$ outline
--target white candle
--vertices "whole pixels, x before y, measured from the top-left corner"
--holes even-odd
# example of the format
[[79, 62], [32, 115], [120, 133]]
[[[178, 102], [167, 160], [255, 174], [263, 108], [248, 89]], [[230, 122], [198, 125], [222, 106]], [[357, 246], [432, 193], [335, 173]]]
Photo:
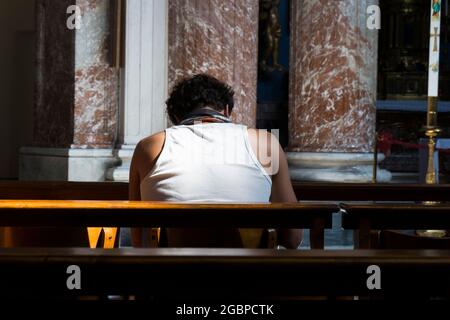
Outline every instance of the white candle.
[[429, 68], [428, 91], [428, 97], [438, 97], [439, 77], [439, 60], [440, 44], [441, 22], [442, 0], [431, 0], [431, 6], [430, 39]]

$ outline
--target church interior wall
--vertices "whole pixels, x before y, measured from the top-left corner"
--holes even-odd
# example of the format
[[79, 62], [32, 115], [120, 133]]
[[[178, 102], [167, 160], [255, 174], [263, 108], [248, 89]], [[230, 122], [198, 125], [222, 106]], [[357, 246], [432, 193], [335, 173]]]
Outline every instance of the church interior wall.
[[[70, 149], [72, 145], [78, 148], [104, 148], [112, 154], [104, 157], [113, 161], [118, 160], [112, 156], [114, 148], [125, 149], [128, 157], [132, 154], [133, 148], [120, 148], [121, 143], [128, 144], [123, 137], [115, 137], [122, 134], [116, 120], [123, 122], [124, 112], [117, 114], [119, 108], [116, 104], [116, 96], [107, 94], [104, 96], [114, 96], [109, 103], [110, 107], [103, 108], [106, 103], [102, 99], [98, 99], [94, 105], [86, 100], [82, 94], [72, 95], [68, 98], [76, 107], [77, 115], [74, 120], [54, 121], [55, 113], [59, 117], [63, 110], [73, 108], [67, 103], [58, 103], [54, 104], [56, 112], [37, 112], [37, 116], [33, 118], [33, 110], [36, 106], [35, 102], [40, 99], [36, 98], [37, 75], [36, 62], [37, 52], [36, 41], [37, 37], [36, 30], [36, 0], [5, 0], [0, 3], [0, 103], [0, 163], [0, 179], [19, 179], [19, 149], [25, 147], [58, 148]], [[289, 51], [292, 44], [292, 36], [290, 21], [293, 17], [290, 11], [288, 0], [279, 0], [279, 17], [281, 25], [281, 33], [279, 58], [284, 70], [271, 72], [265, 72], [258, 71], [257, 92], [257, 106], [246, 108], [252, 112], [238, 112], [255, 121], [259, 128], [280, 129], [280, 140], [284, 148], [289, 146], [289, 132], [294, 130], [288, 130], [288, 117], [292, 118], [292, 112], [289, 116], [289, 110], [293, 108], [288, 103], [289, 88], [288, 88], [290, 64]], [[423, 137], [421, 129], [425, 116], [426, 101], [417, 97], [412, 100], [405, 100], [404, 95], [398, 95], [398, 100], [392, 100], [392, 96], [385, 96], [381, 90], [383, 81], [379, 81], [377, 124], [378, 133], [382, 132], [387, 127], [396, 138], [405, 142], [417, 144], [418, 140]], [[398, 181], [418, 182], [419, 169], [423, 167], [419, 165], [419, 154], [417, 150], [405, 150], [399, 146], [394, 146], [391, 153], [380, 163], [380, 168], [388, 170], [396, 174], [400, 173]], [[440, 139], [447, 139], [449, 134], [448, 128], [449, 108], [447, 98], [443, 97], [445, 104], [445, 112], [439, 112], [439, 123], [442, 128]], [[386, 48], [381, 45], [382, 49], [378, 58], [379, 79], [383, 79], [384, 73], [388, 79], [391, 73], [400, 73], [396, 68], [390, 69], [383, 65], [383, 53]], [[171, 19], [161, 14], [162, 9], [158, 9], [158, 14], [151, 14], [156, 9], [149, 7], [145, 15], [159, 18], [152, 23], [159, 26]], [[382, 12], [387, 15], [397, 7], [395, 3], [403, 4], [404, 0], [381, 1]], [[102, 21], [107, 19], [98, 19], [106, 10], [88, 10], [89, 15], [83, 15], [83, 21]], [[149, 112], [155, 120], [159, 127], [162, 122], [163, 102], [159, 108], [149, 108]], [[445, 56], [449, 56], [448, 35], [448, 22], [444, 22], [447, 27], [443, 32], [442, 46]], [[443, 79], [441, 87], [445, 89], [450, 64], [444, 58], [443, 67]], [[260, 61], [262, 49], [266, 44], [262, 40], [264, 36], [264, 23], [260, 22], [259, 29]], [[394, 48], [403, 48], [406, 40], [415, 38], [407, 32], [404, 40], [401, 36]], [[363, 143], [365, 153], [372, 153], [374, 139], [370, 138], [367, 142]], [[440, 159], [444, 174], [448, 174], [449, 161], [445, 156]], [[95, 91], [96, 94], [101, 93], [99, 89], [86, 90], [82, 81], [75, 81], [81, 92]], [[247, 17], [253, 24], [247, 31], [254, 30], [257, 10]], [[161, 48], [161, 41], [170, 42], [161, 36], [159, 42], [152, 38], [152, 43], [155, 48]], [[84, 0], [79, 3], [101, 4], [104, 0]], [[92, 34], [88, 32], [78, 32], [78, 38], [82, 40]], [[421, 107], [420, 112], [412, 112], [413, 103], [420, 103]], [[392, 31], [393, 27], [383, 24], [381, 29], [388, 33]], [[394, 110], [384, 110], [383, 104], [394, 104]], [[41, 155], [48, 150], [32, 151], [31, 156]], [[57, 41], [49, 41], [52, 35], [48, 35], [46, 39], [53, 49]], [[163, 55], [168, 57], [169, 53], [158, 51], [155, 61]], [[61, 143], [46, 143], [48, 137], [63, 142]], [[137, 123], [141, 126], [146, 120], [146, 116], [141, 116]], [[172, 5], [172, 11], [178, 14], [184, 10], [181, 5], [176, 11]], [[234, 52], [231, 47], [224, 46], [224, 53]], [[118, 84], [114, 75], [111, 87], [116, 88]], [[78, 47], [87, 47], [86, 41], [79, 41]], [[82, 72], [88, 71], [99, 66], [89, 65]], [[132, 106], [127, 106], [129, 113], [136, 113]], [[140, 132], [133, 140], [139, 140], [144, 133]], [[358, 130], [357, 134], [346, 134], [352, 138], [361, 134]], [[36, 161], [30, 161], [31, 168], [37, 166]], [[47, 100], [39, 106], [46, 106], [51, 105]], [[56, 76], [50, 75], [54, 82], [59, 82]], [[425, 0], [414, 0], [418, 3], [429, 3]], [[207, 13], [206, 7], [200, 6], [197, 10], [203, 10]], [[183, 66], [184, 61], [177, 66], [182, 69], [189, 66]], [[365, 121], [371, 123], [370, 132], [373, 132], [373, 121]], [[141, 0], [133, 0], [133, 2], [141, 6]], [[380, 44], [385, 43], [382, 31]], [[317, 129], [317, 124], [311, 123], [311, 128]], [[106, 175], [102, 172], [99, 179], [104, 179]], [[176, 45], [172, 45], [176, 52], [180, 51]], [[425, 61], [428, 53], [425, 47], [424, 52]], [[149, 53], [142, 51], [141, 56], [147, 56]], [[97, 169], [97, 164], [94, 160], [92, 167]], [[153, 90], [159, 90], [157, 86], [152, 84]], [[245, 65], [255, 65], [253, 60]], [[152, 37], [146, 30], [145, 37]], [[198, 50], [200, 57], [205, 50]], [[191, 3], [188, 1], [180, 2], [174, 1], [174, 3]], [[408, 78], [404, 83], [409, 83], [413, 80]], [[41, 133], [33, 137], [33, 131]], [[388, 4], [394, 8], [392, 10], [386, 7]], [[147, 105], [147, 99], [142, 99], [143, 103]], [[211, 60], [211, 57], [204, 56], [206, 60]], [[135, 122], [129, 127], [136, 128]], [[194, 37], [190, 41], [200, 41]], [[254, 85], [254, 78], [252, 72], [252, 85]], [[306, 116], [301, 111], [300, 118]], [[74, 126], [74, 130], [70, 130], [69, 125]], [[447, 12], [444, 19], [449, 20]], [[66, 3], [61, 0], [54, 3]], [[258, 17], [261, 21], [261, 9]], [[153, 83], [162, 83], [159, 79]], [[338, 126], [333, 126], [334, 133]], [[307, 131], [304, 135], [312, 136]], [[30, 155], [30, 148], [25, 155]], [[96, 113], [98, 117], [90, 117]], [[426, 20], [423, 25], [429, 25]], [[224, 41], [219, 36], [218, 41]], [[177, 61], [172, 56], [171, 61]], [[51, 119], [45, 119], [46, 114]], [[56, 150], [58, 154], [64, 151]], [[212, 26], [217, 22], [211, 21]], [[56, 32], [52, 28], [54, 37]], [[108, 161], [106, 166], [112, 165]], [[407, 68], [408, 74], [412, 71]], [[140, 24], [136, 27], [143, 28]], [[208, 64], [203, 62], [198, 65]], [[409, 63], [409, 68], [414, 67]], [[397, 86], [392, 86], [393, 91]], [[185, 18], [193, 15], [185, 15]], [[110, 28], [107, 26], [101, 30]], [[426, 77], [424, 73], [421, 79]], [[52, 99], [52, 95], [46, 95]], [[369, 170], [369, 176], [373, 170]], [[413, 34], [419, 33], [414, 30]], [[111, 69], [112, 74], [116, 71]], [[144, 132], [150, 131], [145, 128]], [[124, 177], [128, 176], [125, 171]], [[254, 2], [249, 0], [249, 4]], [[371, 4], [372, 0], [367, 0]], [[161, 34], [166, 33], [161, 30]], [[255, 108], [257, 113], [255, 118]], [[121, 158], [122, 163], [125, 158]], [[167, 85], [167, 81], [163, 82]], [[107, 109], [105, 113], [103, 109]], [[45, 2], [50, 0], [40, 1]]]
[[18, 177], [19, 150], [20, 146], [29, 145], [32, 139], [32, 115], [35, 68], [34, 64], [35, 54], [34, 40], [35, 36], [35, 0], [16, 0], [12, 1], [0, 1], [0, 37], [1, 41], [0, 62], [0, 137], [0, 179], [14, 179]]

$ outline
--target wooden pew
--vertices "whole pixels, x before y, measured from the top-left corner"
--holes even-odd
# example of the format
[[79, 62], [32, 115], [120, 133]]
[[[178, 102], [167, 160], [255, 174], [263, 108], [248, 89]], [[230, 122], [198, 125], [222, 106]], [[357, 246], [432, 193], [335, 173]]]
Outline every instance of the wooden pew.
[[[96, 182], [36, 182], [14, 181], [0, 181], [0, 199], [24, 199], [71, 200], [128, 200], [128, 183]], [[69, 246], [95, 246], [99, 243], [99, 239], [103, 241], [103, 247], [109, 248], [114, 246], [116, 242], [117, 229], [113, 228], [103, 228], [89, 229], [89, 242], [85, 238], [84, 229], [76, 228], [57, 228], [33, 229], [20, 227], [14, 229], [8, 228], [0, 229], [0, 246], [50, 246], [56, 242], [60, 245]]]
[[331, 204], [321, 203], [253, 204], [182, 204], [162, 202], [97, 201], [35, 200], [0, 200], [0, 226], [9, 227], [173, 227], [201, 228], [206, 227], [231, 228], [277, 228], [282, 227], [311, 229], [311, 247], [317, 249], [324, 249], [324, 228], [331, 228], [332, 220], [332, 213], [338, 211], [338, 206]]
[[425, 249], [446, 250], [450, 250], [450, 237], [446, 236], [442, 237], [429, 237], [423, 236], [410, 232], [406, 233], [401, 231], [389, 230], [380, 230], [382, 231], [372, 232], [373, 235], [375, 233], [374, 241], [370, 243], [371, 248], [378, 249], [397, 249], [408, 250]]
[[[448, 201], [448, 194], [450, 194], [450, 185], [401, 184], [343, 183], [307, 183], [293, 182], [293, 186], [297, 196], [300, 200], [317, 201]], [[59, 200], [128, 200], [128, 183], [104, 182], [34, 182], [12, 181], [0, 181], [0, 199], [36, 199]]]
[[[49, 297], [58, 298], [88, 295], [139, 295], [176, 298], [198, 298], [243, 297], [247, 298], [317, 296], [368, 296], [381, 294], [385, 297], [404, 297], [449, 296], [450, 280], [450, 251], [360, 251], [321, 251], [222, 249], [117, 249], [110, 250], [68, 249], [42, 249], [0, 249], [0, 280], [2, 287], [0, 294], [10, 297]], [[370, 291], [367, 286], [368, 267], [374, 265], [381, 267], [382, 291]], [[71, 265], [77, 265], [81, 271], [81, 290], [69, 291], [65, 285], [68, 277], [67, 268]]]
[[420, 184], [372, 183], [307, 183], [293, 182], [293, 186], [299, 200], [304, 200], [320, 201], [320, 200], [344, 202], [345, 201], [404, 201], [449, 201], [450, 188], [450, 184], [442, 184], [434, 185]]
[[[448, 194], [450, 194], [450, 185], [393, 184], [329, 183], [302, 183], [294, 182], [293, 185], [298, 198], [302, 200], [315, 201], [410, 201], [416, 202], [421, 201], [448, 201]], [[128, 183], [92, 182], [27, 182], [7, 181], [5, 182], [0, 182], [0, 199], [62, 199], [107, 200], [126, 200], [128, 191]], [[27, 230], [24, 234], [29, 235], [31, 231]], [[72, 232], [75, 238], [77, 232]]]
[[108, 182], [36, 182], [14, 181], [0, 181], [0, 199], [18, 200], [22, 199], [37, 200], [128, 200], [128, 183]]
[[342, 225], [344, 229], [355, 230], [359, 230], [359, 238], [355, 244], [362, 249], [371, 248], [371, 238], [370, 234], [371, 230], [450, 230], [450, 204], [440, 203], [430, 204], [392, 203], [376, 203], [354, 204], [345, 203], [340, 205], [342, 216]]

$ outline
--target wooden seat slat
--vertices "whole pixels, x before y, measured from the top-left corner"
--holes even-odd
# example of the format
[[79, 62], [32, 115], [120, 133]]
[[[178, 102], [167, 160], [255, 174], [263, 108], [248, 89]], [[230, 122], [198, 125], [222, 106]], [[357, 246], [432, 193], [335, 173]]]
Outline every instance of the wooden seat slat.
[[72, 258], [90, 264], [94, 264], [101, 261], [112, 263], [142, 264], [165, 263], [173, 264], [186, 263], [203, 264], [207, 262], [227, 263], [268, 264], [278, 263], [287, 264], [332, 264], [336, 266], [349, 264], [368, 265], [376, 263], [396, 265], [407, 264], [450, 265], [450, 250], [310, 250], [284, 250], [262, 249], [248, 249], [232, 248], [228, 249], [218, 248], [117, 248], [109, 250], [82, 248], [0, 248], [0, 262], [13, 262], [24, 259], [39, 263], [66, 262]]
[[[338, 211], [337, 205], [329, 203], [308, 203], [240, 204], [222, 203], [218, 204], [206, 203], [180, 203], [133, 201], [99, 201], [69, 200], [0, 200], [0, 227], [102, 227], [104, 231], [106, 227], [145, 227], [202, 228], [288, 228], [311, 229], [310, 238], [312, 249], [324, 249], [324, 229], [332, 227], [332, 213]], [[93, 234], [89, 234], [90, 243], [92, 247], [98, 240], [98, 230], [92, 230], [97, 234], [97, 239]]]
[[286, 204], [186, 204], [155, 202], [103, 201], [16, 201], [0, 200], [0, 226], [29, 226], [54, 227], [59, 226], [82, 227], [93, 227], [97, 226], [108, 227], [118, 226], [129, 227], [139, 226], [144, 227], [158, 226], [163, 227], [248, 227], [252, 228], [271, 227], [311, 228], [316, 226], [319, 219], [325, 228], [331, 228], [332, 213], [338, 210], [337, 206], [332, 204], [309, 203], [305, 204], [298, 203]]
[[[305, 200], [319, 201], [323, 200], [338, 201], [439, 201], [448, 201], [448, 194], [450, 194], [450, 185], [441, 184], [437, 185], [413, 184], [383, 184], [361, 183], [323, 183], [293, 182], [293, 187], [298, 199]], [[96, 182], [36, 182], [14, 181], [0, 181], [0, 199], [46, 199], [75, 200], [79, 199], [88, 200], [128, 200], [128, 183]]]
[[387, 203], [353, 204], [346, 203], [340, 205], [342, 212], [342, 226], [344, 229], [357, 230], [355, 234], [355, 244], [357, 248], [364, 249], [371, 248], [372, 241], [371, 230], [450, 230], [450, 204], [440, 203], [417, 204], [405, 203]]
[[76, 200], [80, 199], [87, 200], [128, 200], [128, 183], [108, 182], [50, 182], [46, 181], [40, 182], [12, 181], [0, 181], [0, 199], [9, 199], [16, 200], [21, 199]]
[[[2, 289], [0, 294], [17, 295], [25, 295], [38, 292], [42, 296], [48, 295], [55, 296], [102, 294], [138, 294], [170, 296], [228, 296], [235, 297], [237, 293], [250, 297], [265, 295], [277, 296], [320, 295], [369, 295], [373, 293], [369, 291], [366, 284], [368, 266], [377, 265], [382, 269], [382, 294], [416, 294], [420, 295], [435, 294], [448, 294], [450, 274], [450, 251], [417, 250], [411, 251], [360, 251], [293, 251], [234, 249], [127, 249], [101, 250], [76, 249], [0, 249], [0, 258]], [[82, 290], [71, 292], [65, 286], [67, 275], [66, 270], [69, 265], [80, 266], [82, 279]]]
[[449, 201], [450, 188], [450, 184], [438, 184], [434, 185], [420, 184], [377, 183], [315, 183], [293, 182], [293, 186], [298, 198], [300, 199], [316, 201], [320, 200], [339, 201], [345, 202], [346, 201]]
[[379, 230], [392, 229], [402, 230], [419, 229], [430, 229], [437, 228], [450, 229], [450, 204], [422, 204], [392, 203], [388, 204], [373, 203], [369, 204], [341, 204], [340, 206], [344, 213], [342, 217], [342, 226], [346, 229], [358, 229], [363, 221], [369, 223], [370, 228]]
[[330, 203], [323, 204], [318, 202], [314, 203], [273, 203], [269, 204], [263, 203], [182, 203], [168, 202], [146, 201], [95, 201], [73, 200], [0, 200], [0, 208], [2, 209], [101, 209], [120, 209], [135, 210], [158, 209], [169, 210], [173, 209], [192, 210], [233, 210], [237, 209], [248, 210], [277, 210], [320, 209], [327, 207], [331, 207], [336, 208], [336, 206]]

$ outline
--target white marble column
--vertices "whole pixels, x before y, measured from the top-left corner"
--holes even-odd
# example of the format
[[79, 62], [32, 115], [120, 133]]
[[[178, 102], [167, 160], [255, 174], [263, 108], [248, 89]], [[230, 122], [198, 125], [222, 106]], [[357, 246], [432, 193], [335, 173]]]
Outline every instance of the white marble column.
[[108, 170], [107, 175], [108, 180], [119, 181], [128, 181], [130, 164], [136, 144], [143, 138], [164, 129], [167, 124], [165, 109], [165, 101], [167, 97], [167, 73], [168, 0], [128, 0], [126, 9], [125, 66], [122, 76], [122, 92], [121, 102], [119, 147], [116, 154], [121, 159], [121, 166]]

